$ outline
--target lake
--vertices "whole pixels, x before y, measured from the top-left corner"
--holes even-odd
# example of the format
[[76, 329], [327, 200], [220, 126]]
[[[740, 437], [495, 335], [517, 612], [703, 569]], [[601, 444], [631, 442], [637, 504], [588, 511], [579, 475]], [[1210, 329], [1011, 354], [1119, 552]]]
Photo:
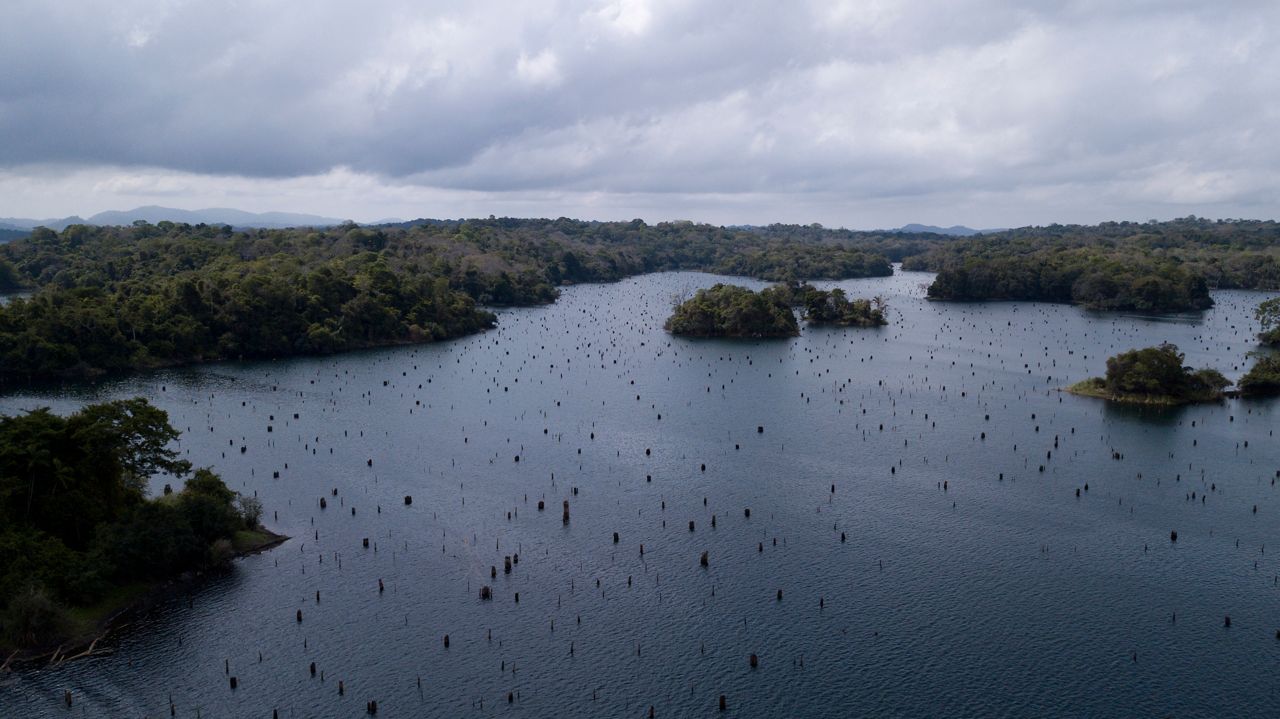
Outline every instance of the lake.
[[[880, 329], [805, 328], [798, 339], [751, 341], [686, 340], [661, 330], [674, 296], [727, 279], [699, 273], [663, 273], [611, 284], [568, 287], [552, 306], [501, 310], [497, 330], [451, 342], [278, 362], [227, 363], [1, 396], [3, 414], [46, 405], [67, 412], [87, 402], [142, 394], [169, 412], [185, 459], [215, 468], [233, 489], [262, 498], [267, 526], [293, 538], [270, 552], [247, 558], [111, 636], [103, 656], [0, 676], [0, 716], [168, 716], [257, 717], [351, 717], [376, 698], [382, 716], [646, 717], [712, 716], [724, 694], [728, 716], [883, 716], [1192, 717], [1273, 715], [1280, 697], [1280, 500], [1277, 402], [1233, 400], [1177, 409], [1131, 409], [1061, 393], [1058, 388], [1103, 372], [1108, 355], [1171, 340], [1194, 366], [1213, 366], [1237, 380], [1255, 346], [1252, 310], [1264, 293], [1219, 291], [1207, 313], [1163, 318], [1090, 313], [1077, 307], [1030, 303], [944, 304], [924, 300], [925, 273], [817, 285], [888, 299], [892, 324]], [[76, 697], [71, 713], [61, 705], [64, 688]]]

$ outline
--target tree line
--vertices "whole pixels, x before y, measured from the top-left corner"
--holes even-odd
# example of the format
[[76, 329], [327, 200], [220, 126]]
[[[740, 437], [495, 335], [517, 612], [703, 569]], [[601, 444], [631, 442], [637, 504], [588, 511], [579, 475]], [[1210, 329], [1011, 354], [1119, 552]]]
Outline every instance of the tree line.
[[780, 280], [886, 276], [893, 272], [885, 256], [836, 243], [687, 223], [593, 223], [568, 220], [493, 219], [369, 228], [350, 224], [328, 229], [256, 230], [237, 232], [226, 226], [139, 223], [129, 227], [68, 226], [61, 234], [39, 227], [27, 238], [0, 247], [0, 283], [35, 291], [0, 308], [0, 378], [18, 379], [71, 376], [226, 359], [279, 357], [457, 337], [493, 326], [494, 316], [483, 307], [554, 302], [561, 284], [610, 281], [645, 272], [688, 269]]
[[1272, 221], [1221, 220], [1212, 221], [1191, 217], [1167, 222], [1112, 222], [1092, 226], [1062, 225], [1018, 229], [936, 244], [904, 261], [905, 268], [937, 272], [928, 296], [944, 300], [1021, 300], [1076, 303], [1092, 309], [1161, 312], [1200, 310], [1211, 306], [1210, 288], [1280, 289], [1280, 225]]
[[1054, 225], [961, 238], [925, 233], [861, 232], [810, 225], [722, 227], [686, 222], [661, 223], [491, 218], [471, 220], [422, 220], [394, 225], [235, 231], [226, 226], [162, 223], [117, 227], [70, 226], [60, 233], [37, 227], [29, 237], [0, 246], [0, 293], [27, 289], [32, 295], [0, 307], [0, 381], [72, 376], [227, 359], [280, 357], [457, 337], [493, 326], [494, 317], [485, 307], [553, 302], [561, 285], [614, 280], [653, 271], [697, 270], [786, 283], [890, 275], [890, 260], [902, 260], [905, 268], [937, 271], [928, 296], [946, 300], [1022, 300], [1078, 303], [1093, 309], [1163, 312], [1203, 309], [1211, 304], [1210, 288], [1280, 288], [1280, 226], [1273, 222], [1184, 219], [1169, 222]]
[[799, 327], [789, 302], [789, 294], [770, 287], [758, 292], [737, 285], [717, 284], [710, 288], [698, 290], [693, 296], [677, 304], [663, 327], [674, 334], [697, 337], [765, 338], [794, 336], [799, 334]]
[[796, 336], [800, 331], [793, 308], [799, 308], [808, 323], [844, 326], [871, 327], [887, 324], [887, 305], [881, 298], [849, 300], [842, 289], [819, 290], [809, 283], [777, 283], [758, 292], [737, 285], [717, 284], [710, 288], [698, 290], [693, 296], [686, 299], [677, 298], [674, 308], [664, 327], [673, 334], [700, 337], [728, 337], [755, 338]]

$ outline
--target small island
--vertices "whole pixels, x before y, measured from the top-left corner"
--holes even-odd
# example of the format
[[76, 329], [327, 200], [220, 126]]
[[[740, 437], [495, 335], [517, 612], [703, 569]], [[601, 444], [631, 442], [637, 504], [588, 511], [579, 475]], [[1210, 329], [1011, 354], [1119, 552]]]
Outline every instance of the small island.
[[836, 288], [829, 291], [811, 289], [804, 295], [804, 308], [806, 321], [812, 324], [828, 324], [847, 327], [871, 327], [887, 325], [886, 304], [881, 297], [849, 300], [842, 289]]
[[699, 290], [690, 298], [676, 303], [673, 313], [663, 327], [673, 334], [696, 337], [770, 338], [797, 336], [800, 329], [790, 303], [791, 294], [774, 287], [757, 292], [735, 285], [717, 284], [711, 288]]
[[[226, 565], [233, 557], [271, 547], [285, 540], [260, 526], [262, 507], [257, 498], [236, 494], [208, 469], [194, 469], [168, 446], [179, 437], [165, 412], [139, 398], [86, 406], [65, 417], [43, 408], [18, 416], [0, 416], [0, 583], [0, 664], [51, 655], [68, 658], [87, 654], [114, 619], [164, 593], [174, 580]], [[146, 481], [157, 473], [185, 479], [184, 488], [175, 492], [167, 484], [161, 497], [146, 498]]]
[[1133, 350], [1108, 358], [1106, 376], [1090, 378], [1070, 386], [1067, 391], [1074, 394], [1133, 404], [1175, 405], [1199, 402], [1215, 401], [1223, 397], [1223, 390], [1232, 384], [1219, 371], [1208, 368], [1197, 370], [1183, 366], [1184, 355], [1174, 344], [1164, 343], [1159, 346]]

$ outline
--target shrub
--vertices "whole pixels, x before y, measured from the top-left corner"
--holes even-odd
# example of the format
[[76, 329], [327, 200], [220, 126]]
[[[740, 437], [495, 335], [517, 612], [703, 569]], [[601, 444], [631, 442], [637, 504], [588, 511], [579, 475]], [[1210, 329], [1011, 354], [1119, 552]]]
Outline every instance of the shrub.
[[19, 646], [34, 646], [51, 638], [59, 636], [66, 630], [69, 620], [64, 609], [55, 602], [43, 588], [35, 585], [28, 585], [11, 599], [5, 612], [4, 631], [7, 638]]

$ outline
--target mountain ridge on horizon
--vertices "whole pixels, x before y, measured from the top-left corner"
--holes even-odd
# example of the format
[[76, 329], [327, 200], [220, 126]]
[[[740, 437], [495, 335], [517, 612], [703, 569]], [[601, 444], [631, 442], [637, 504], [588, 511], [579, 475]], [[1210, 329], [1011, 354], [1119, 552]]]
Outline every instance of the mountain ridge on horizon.
[[962, 237], [1000, 232], [1010, 228], [975, 229], [962, 225], [954, 225], [947, 227], [915, 223], [910, 223], [891, 231], [907, 233], [929, 233]]
[[[154, 224], [163, 221], [191, 224], [230, 225], [235, 229], [280, 229], [296, 227], [330, 227], [343, 224], [352, 220], [310, 214], [275, 211], [256, 213], [228, 207], [189, 210], [153, 205], [147, 205], [128, 210], [110, 210], [97, 213], [86, 219], [76, 215], [59, 218], [36, 219], [0, 216], [0, 243], [25, 236], [38, 226], [61, 232], [71, 225], [122, 226], [141, 220]], [[976, 229], [963, 225], [942, 226], [909, 222], [899, 227], [871, 230], [848, 230], [856, 232], [907, 233], [929, 233], [954, 237], [971, 237], [977, 235], [1007, 232], [1009, 227]], [[364, 227], [395, 226], [404, 227], [422, 223], [466, 222], [465, 216], [454, 219], [420, 217], [416, 219], [385, 218], [370, 222], [355, 222]], [[764, 226], [748, 224], [726, 224], [725, 227], [747, 229]]]
[[164, 221], [192, 224], [224, 224], [239, 228], [252, 228], [275, 229], [306, 226], [323, 227], [341, 224], [347, 220], [303, 213], [271, 212], [256, 213], [232, 208], [208, 208], [189, 210], [152, 205], [148, 205], [126, 210], [110, 210], [97, 213], [87, 218], [74, 215], [62, 218], [35, 219], [6, 217], [0, 218], [0, 230], [28, 231], [41, 226], [60, 232], [70, 225], [81, 224], [106, 226], [131, 224], [139, 219], [153, 224]]

